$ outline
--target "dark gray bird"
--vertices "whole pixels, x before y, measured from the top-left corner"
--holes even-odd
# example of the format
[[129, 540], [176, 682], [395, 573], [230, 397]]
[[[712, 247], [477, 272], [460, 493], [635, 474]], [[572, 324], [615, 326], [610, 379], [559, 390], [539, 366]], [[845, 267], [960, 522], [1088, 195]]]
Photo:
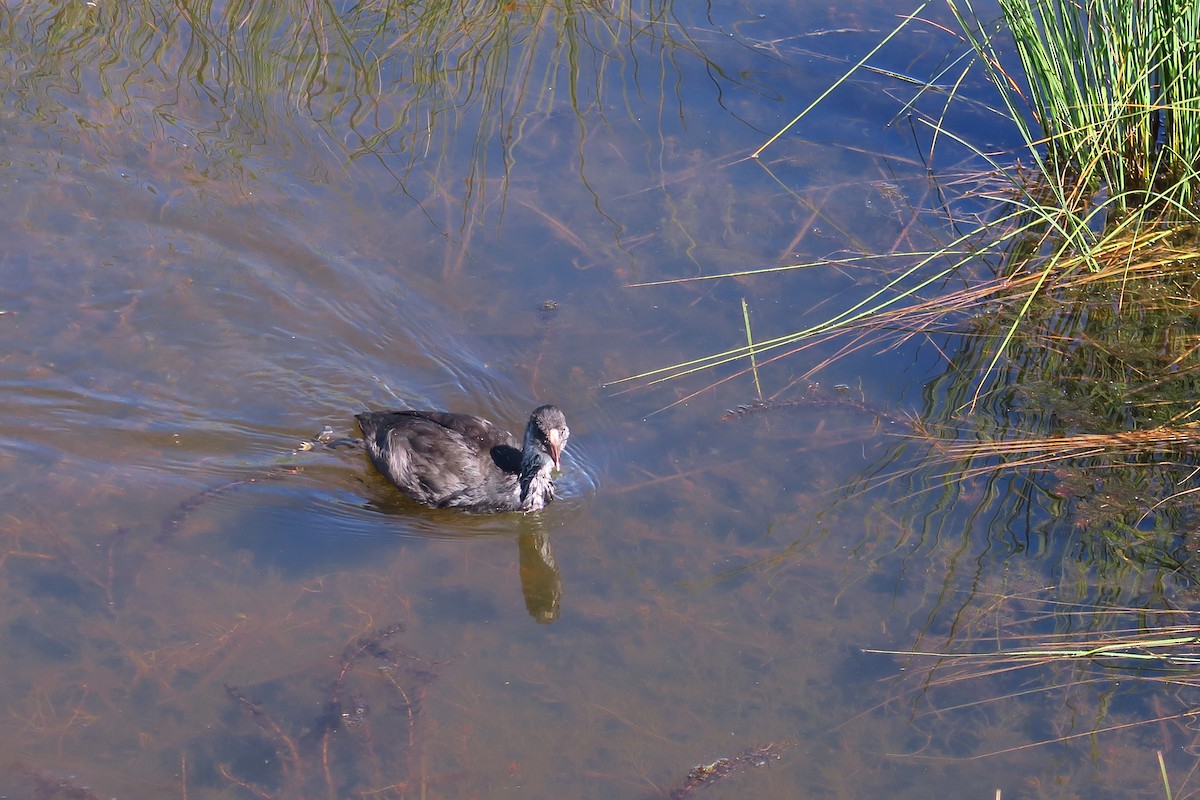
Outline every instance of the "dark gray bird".
[[456, 508], [475, 513], [540, 510], [554, 498], [553, 472], [560, 468], [560, 458], [570, 436], [563, 411], [552, 405], [544, 405], [532, 411], [520, 450], [509, 432], [480, 417], [436, 411], [369, 412], [356, 415], [374, 466], [408, 496], [420, 503], [439, 508]]

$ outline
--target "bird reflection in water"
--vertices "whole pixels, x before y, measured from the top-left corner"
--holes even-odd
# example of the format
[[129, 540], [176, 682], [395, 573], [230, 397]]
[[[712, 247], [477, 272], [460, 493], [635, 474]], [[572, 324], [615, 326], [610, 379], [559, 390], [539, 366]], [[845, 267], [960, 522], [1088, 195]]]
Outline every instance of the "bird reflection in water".
[[527, 611], [538, 624], [550, 624], [557, 620], [560, 613], [562, 593], [562, 578], [555, 562], [547, 535], [543, 531], [521, 532], [518, 537], [520, 581]]

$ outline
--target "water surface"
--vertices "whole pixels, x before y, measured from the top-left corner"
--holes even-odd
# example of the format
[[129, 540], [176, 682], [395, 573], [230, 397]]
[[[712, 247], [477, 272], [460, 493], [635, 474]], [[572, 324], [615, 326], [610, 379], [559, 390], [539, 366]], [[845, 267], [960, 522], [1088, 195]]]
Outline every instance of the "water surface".
[[[822, 318], [859, 299], [880, 280], [875, 268], [835, 265], [783, 274], [637, 288], [630, 284], [929, 246], [938, 214], [913, 132], [896, 117], [912, 88], [894, 75], [853, 81], [757, 162], [746, 158], [895, 24], [887, 5], [594, 8], [514, 6], [485, 25], [387, 6], [291, 11], [252, 6], [169, 7], [147, 4], [23, 4], [0, 9], [5, 103], [0, 114], [0, 331], [0, 494], [0, 640], [5, 644], [0, 793], [52, 797], [463, 797], [658, 798], [704, 791], [713, 797], [1157, 796], [1155, 749], [1174, 757], [1187, 735], [1167, 725], [1093, 737], [1071, 735], [1172, 713], [1136, 691], [1099, 702], [1111, 685], [1064, 670], [921, 685], [928, 665], [865, 649], [939, 650], [1035, 617], [1088, 572], [1060, 564], [1072, 543], [1044, 505], [1014, 529], [976, 515], [982, 493], [1025, 496], [1015, 481], [939, 491], [901, 474], [922, 464], [902, 417], [927, 409], [948, 341], [863, 350], [825, 365], [840, 345], [828, 342], [763, 368], [764, 391], [803, 403], [725, 415], [758, 396], [748, 374], [691, 395], [734, 369], [625, 394], [610, 381], [744, 343], [743, 299], [761, 340]], [[353, 437], [356, 411], [417, 405], [483, 414], [516, 429], [541, 401], [566, 408], [572, 432], [560, 501], [536, 516], [469, 517], [417, 508], [398, 498], [358, 452], [309, 446], [323, 429]], [[934, 26], [921, 26], [877, 62], [897, 74], [933, 75], [956, 44]], [[690, 769], [759, 751], [713, 787], [687, 787]], [[967, 106], [957, 124], [996, 137], [994, 114]]]

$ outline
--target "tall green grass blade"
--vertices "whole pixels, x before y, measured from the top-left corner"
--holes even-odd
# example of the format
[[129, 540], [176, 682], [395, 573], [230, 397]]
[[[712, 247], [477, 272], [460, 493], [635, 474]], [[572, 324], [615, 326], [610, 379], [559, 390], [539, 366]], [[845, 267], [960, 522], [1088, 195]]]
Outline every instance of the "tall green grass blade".
[[795, 125], [843, 83], [859, 71], [866, 63], [872, 57], [907, 26], [919, 14], [929, 5], [929, 0], [919, 5], [914, 11], [903, 17], [900, 24], [848, 70], [845, 74], [832, 84], [786, 125], [778, 131], [749, 156], [758, 159], [759, 155]]
[[754, 380], [757, 398], [761, 400], [763, 396], [759, 376], [757, 359], [751, 329], [748, 306], [745, 298], [741, 298], [741, 304], [744, 324], [747, 342], [747, 348]]
[[1165, 764], [1162, 752], [1158, 750], [1157, 756], [1160, 772], [1163, 782], [1164, 792], [1166, 800], [1172, 800], [1173, 797]]

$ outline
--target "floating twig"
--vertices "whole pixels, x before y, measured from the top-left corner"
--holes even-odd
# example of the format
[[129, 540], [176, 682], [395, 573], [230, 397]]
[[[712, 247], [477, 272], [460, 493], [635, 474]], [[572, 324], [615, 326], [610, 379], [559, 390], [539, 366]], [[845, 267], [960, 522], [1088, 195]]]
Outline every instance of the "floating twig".
[[232, 481], [200, 491], [181, 502], [176, 512], [162, 522], [159, 538], [160, 542], [170, 537], [183, 525], [189, 515], [203, 503], [246, 485], [274, 480], [287, 476], [298, 474], [303, 471], [301, 467], [289, 467], [269, 470], [260, 474]]
[[736, 772], [747, 767], [761, 767], [781, 758], [782, 751], [791, 745], [790, 741], [771, 743], [765, 746], [747, 750], [736, 756], [720, 758], [710, 763], [695, 766], [689, 772], [686, 780], [668, 794], [669, 800], [683, 800], [689, 797], [699, 788], [713, 784], [729, 777]]
[[759, 399], [726, 410], [719, 419], [726, 421], [757, 414], [795, 408], [838, 408], [868, 414], [880, 421], [908, 424], [906, 419], [869, 406], [860, 393], [855, 394], [851, 386], [840, 384], [834, 387], [835, 393], [831, 396], [815, 385], [810, 385], [807, 392], [802, 397], [781, 400], [771, 399]]

